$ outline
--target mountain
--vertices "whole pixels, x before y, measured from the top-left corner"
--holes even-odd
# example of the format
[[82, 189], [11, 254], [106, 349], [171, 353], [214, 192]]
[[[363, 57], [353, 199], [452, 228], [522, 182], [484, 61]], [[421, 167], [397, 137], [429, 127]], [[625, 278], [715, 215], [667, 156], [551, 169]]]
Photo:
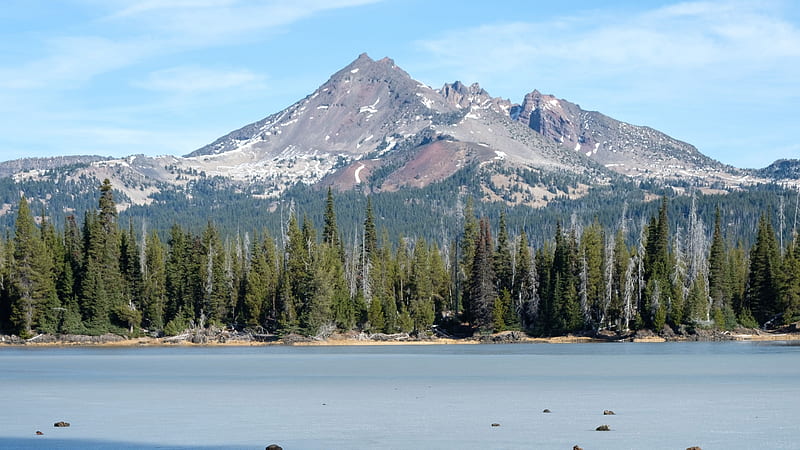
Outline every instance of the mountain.
[[715, 173], [722, 176], [728, 171], [736, 172], [732, 167], [728, 167], [702, 154], [693, 146], [651, 128], [633, 125], [616, 120], [596, 111], [585, 111], [578, 105], [535, 90], [525, 96], [522, 104], [513, 106], [511, 116], [546, 137], [569, 148], [573, 149], [622, 174], [633, 177], [664, 177], [691, 176], [703, 178]]
[[[508, 102], [482, 101], [475, 99], [463, 106], [445, 91], [435, 90], [417, 81], [387, 58], [376, 61], [363, 54], [337, 73], [310, 95], [282, 111], [223, 136], [214, 142], [187, 155], [186, 164], [206, 173], [251, 182], [268, 182], [273, 190], [279, 192], [299, 181], [332, 185], [340, 189], [348, 189], [367, 184], [371, 190], [396, 190], [406, 186], [419, 187], [446, 178], [465, 166], [503, 160], [506, 165], [575, 172], [590, 172], [602, 174], [603, 170], [581, 155], [575, 154], [510, 118]], [[377, 183], [376, 172], [382, 175]]]
[[74, 201], [90, 201], [101, 180], [108, 177], [117, 191], [121, 211], [133, 207], [168, 206], [177, 202], [228, 203], [237, 196], [255, 199], [278, 199], [297, 183], [318, 187], [331, 186], [338, 190], [372, 193], [401, 193], [440, 184], [449, 186], [438, 194], [445, 203], [454, 204], [453, 196], [463, 193], [466, 185], [479, 199], [540, 208], [557, 200], [582, 198], [603, 187], [631, 186], [658, 194], [664, 186], [701, 188], [708, 192], [719, 192], [767, 182], [791, 172], [783, 170], [746, 171], [726, 166], [700, 153], [696, 148], [650, 128], [628, 124], [536, 90], [524, 96], [521, 103], [492, 96], [478, 84], [448, 83], [436, 90], [416, 80], [387, 57], [376, 61], [363, 53], [309, 95], [285, 109], [232, 132], [183, 157], [135, 155], [116, 159], [86, 156], [20, 160], [0, 164], [0, 176], [14, 176], [0, 184], [0, 214], [13, 208], [21, 191], [41, 201], [45, 207], [65, 212]]
[[780, 159], [765, 168], [755, 171], [759, 176], [779, 180], [800, 180], [800, 159]]
[[269, 182], [271, 189], [265, 195], [276, 195], [297, 181], [328, 184], [341, 189], [349, 189], [365, 184], [372, 190], [396, 190], [405, 186], [419, 187], [450, 176], [462, 166], [502, 160], [500, 165], [542, 171], [562, 171], [586, 174], [591, 184], [609, 179], [609, 170], [633, 178], [705, 185], [737, 186], [746, 181], [742, 172], [705, 156], [694, 147], [651, 128], [628, 124], [593, 111], [584, 111], [578, 105], [535, 90], [525, 96], [520, 104], [494, 97], [477, 84], [468, 86], [457, 82], [433, 89], [417, 81], [387, 58], [375, 61], [363, 53], [307, 97], [278, 113], [234, 131], [187, 155], [187, 165], [206, 173], [250, 182]]

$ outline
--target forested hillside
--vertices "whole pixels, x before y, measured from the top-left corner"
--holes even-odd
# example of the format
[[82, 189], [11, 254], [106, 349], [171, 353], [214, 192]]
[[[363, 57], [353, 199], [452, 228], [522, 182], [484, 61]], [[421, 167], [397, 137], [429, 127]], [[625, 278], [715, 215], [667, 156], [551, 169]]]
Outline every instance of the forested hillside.
[[[738, 326], [776, 326], [800, 319], [800, 249], [794, 239], [795, 223], [782, 207], [763, 211], [751, 224], [748, 238], [730, 232], [736, 227], [727, 222], [734, 213], [713, 208], [710, 220], [699, 212], [700, 195], [650, 202], [645, 220], [632, 220], [623, 206], [612, 220], [583, 220], [557, 209], [543, 213], [555, 216], [555, 229], [508, 226], [515, 209], [497, 208], [497, 220], [491, 219], [468, 196], [447, 222], [406, 221], [389, 233], [392, 222], [387, 199], [379, 215], [371, 197], [349, 198], [344, 209], [332, 192], [305, 191], [304, 195], [320, 199], [301, 208], [289, 200], [272, 215], [281, 219], [257, 226], [222, 227], [210, 219], [197, 231], [181, 223], [162, 228], [120, 219], [109, 180], [100, 187], [97, 205], [80, 217], [68, 216], [62, 225], [35, 215], [24, 196], [19, 201], [14, 225], [0, 242], [0, 329], [25, 337], [41, 333], [116, 334], [176, 334], [188, 327], [223, 326], [281, 334], [324, 335], [332, 331], [402, 332], [430, 333], [434, 325], [443, 330], [497, 331], [522, 330], [535, 335], [555, 335], [584, 331], [709, 327], [728, 330]], [[358, 224], [345, 234], [339, 226], [343, 210]], [[719, 197], [719, 204], [731, 201], [737, 197]]]

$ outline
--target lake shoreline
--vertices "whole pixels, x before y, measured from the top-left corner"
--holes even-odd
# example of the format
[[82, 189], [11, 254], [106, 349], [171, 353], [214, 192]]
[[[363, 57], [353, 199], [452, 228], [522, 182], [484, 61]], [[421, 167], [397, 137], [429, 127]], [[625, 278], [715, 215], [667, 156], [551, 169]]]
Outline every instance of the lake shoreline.
[[649, 331], [642, 331], [621, 335], [610, 333], [598, 333], [594, 335], [570, 335], [547, 337], [531, 337], [519, 332], [504, 332], [487, 335], [460, 338], [440, 337], [415, 337], [404, 334], [393, 335], [335, 334], [323, 339], [294, 335], [284, 337], [222, 332], [212, 333], [187, 333], [183, 335], [170, 337], [142, 337], [132, 338], [111, 334], [98, 336], [76, 335], [40, 335], [24, 340], [16, 336], [0, 335], [0, 347], [149, 347], [209, 347], [286, 346], [386, 346], [409, 345], [470, 345], [511, 343], [547, 344], [603, 343], [624, 342], [645, 343], [678, 342], [753, 341], [800, 341], [800, 332], [771, 332], [759, 330], [715, 331], [706, 330], [701, 333], [686, 335], [658, 335]]

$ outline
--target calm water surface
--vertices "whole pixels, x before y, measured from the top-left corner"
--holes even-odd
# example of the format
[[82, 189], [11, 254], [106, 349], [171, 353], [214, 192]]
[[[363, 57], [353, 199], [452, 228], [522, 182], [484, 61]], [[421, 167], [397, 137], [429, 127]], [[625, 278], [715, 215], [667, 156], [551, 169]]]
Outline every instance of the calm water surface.
[[[570, 449], [577, 444], [586, 449], [684, 449], [695, 444], [708, 449], [797, 449], [800, 445], [800, 347], [786, 343], [722, 343], [445, 345], [441, 346], [153, 348], [0, 348], [0, 448], [224, 448], [261, 449], [273, 442], [291, 449], [504, 449]], [[62, 419], [73, 424], [68, 428], [54, 429], [53, 423]], [[610, 424], [612, 432], [593, 431], [600, 424]], [[602, 416], [605, 409], [616, 411], [616, 416]]]

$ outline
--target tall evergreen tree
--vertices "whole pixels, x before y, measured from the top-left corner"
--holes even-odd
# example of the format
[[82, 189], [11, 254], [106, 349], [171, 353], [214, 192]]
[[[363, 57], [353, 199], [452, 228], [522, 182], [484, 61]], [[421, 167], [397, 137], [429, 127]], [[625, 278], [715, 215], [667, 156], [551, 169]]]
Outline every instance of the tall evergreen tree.
[[501, 212], [497, 240], [497, 245], [493, 257], [493, 266], [496, 279], [497, 293], [506, 290], [510, 293], [512, 288], [513, 282], [512, 259], [511, 255], [510, 242], [506, 224], [505, 212]]
[[340, 244], [339, 233], [336, 220], [334, 197], [330, 186], [327, 191], [326, 206], [324, 217], [324, 224], [322, 236], [323, 243], [329, 244], [333, 247], [338, 247]]
[[275, 245], [271, 238], [265, 235], [262, 241], [253, 243], [252, 256], [250, 267], [245, 276], [244, 310], [245, 324], [249, 327], [262, 327], [267, 328], [270, 322], [274, 322], [277, 317], [276, 299], [279, 275], [276, 268], [275, 253]]
[[150, 330], [157, 331], [163, 330], [165, 325], [165, 310], [167, 301], [166, 284], [166, 255], [164, 247], [157, 233], [152, 231], [147, 237], [145, 248], [145, 268], [143, 272], [143, 325]]
[[413, 255], [411, 264], [410, 279], [409, 313], [413, 322], [414, 331], [419, 332], [427, 330], [433, 322], [434, 318], [434, 287], [431, 275], [431, 269], [429, 253], [427, 245], [424, 239], [418, 239], [414, 247]]
[[556, 236], [556, 241], [551, 273], [552, 299], [552, 314], [549, 318], [550, 324], [550, 332], [554, 334], [563, 334], [576, 331], [582, 328], [583, 322], [578, 294], [578, 248], [575, 233], [571, 231], [565, 235], [558, 226]]
[[490, 226], [488, 220], [484, 218], [480, 222], [479, 227], [480, 231], [475, 247], [475, 255], [471, 267], [471, 274], [469, 280], [468, 303], [468, 319], [474, 328], [484, 331], [493, 331], [494, 313], [494, 303], [498, 296], [495, 285], [492, 261], [492, 240]]
[[56, 309], [60, 307], [56, 293], [52, 256], [47, 249], [30, 211], [27, 200], [22, 196], [19, 203], [13, 245], [14, 251], [10, 274], [11, 282], [11, 319], [15, 332], [22, 337], [29, 337], [36, 331], [51, 333], [56, 331], [58, 313]]
[[580, 252], [582, 277], [584, 278], [584, 307], [586, 320], [595, 327], [599, 327], [606, 314], [605, 305], [605, 290], [604, 267], [605, 263], [604, 252], [604, 244], [605, 238], [600, 224], [595, 220], [590, 226], [585, 229], [581, 237]]
[[520, 318], [520, 325], [525, 329], [532, 329], [534, 323], [539, 313], [539, 297], [537, 288], [536, 269], [535, 262], [532, 257], [526, 233], [524, 229], [520, 235], [517, 249], [516, 264], [516, 275], [514, 278], [514, 285], [512, 289], [512, 305], [517, 314]]
[[798, 248], [797, 237], [796, 234], [793, 239], [789, 243], [784, 254], [783, 263], [779, 288], [779, 307], [783, 312], [783, 323], [787, 324], [795, 322], [800, 318], [800, 248]]
[[709, 294], [712, 300], [714, 309], [721, 310], [728, 306], [730, 301], [730, 289], [728, 285], [728, 280], [726, 276], [726, 257], [725, 244], [721, 228], [721, 215], [719, 207], [716, 207], [714, 227], [708, 260], [709, 276]]
[[81, 278], [80, 301], [88, 333], [99, 334], [109, 331], [111, 324], [111, 312], [125, 304], [123, 291], [124, 285], [120, 267], [120, 243], [116, 205], [113, 198], [113, 191], [109, 180], [105, 179], [100, 188], [100, 196], [97, 213], [87, 213], [84, 223], [84, 255], [85, 261]]
[[475, 257], [476, 246], [479, 236], [480, 231], [478, 221], [475, 216], [474, 211], [473, 201], [470, 196], [467, 200], [463, 215], [463, 230], [459, 246], [460, 254], [460, 260], [458, 264], [460, 269], [457, 273], [456, 282], [456, 291], [460, 293], [460, 302], [456, 302], [456, 314], [463, 311], [468, 318], [471, 307], [469, 304], [470, 296], [469, 290], [471, 283], [472, 267]]
[[760, 326], [778, 314], [777, 296], [778, 292], [777, 283], [779, 276], [779, 251], [775, 234], [771, 223], [766, 216], [762, 215], [759, 222], [756, 241], [750, 252], [750, 268], [746, 298], [746, 307]]

